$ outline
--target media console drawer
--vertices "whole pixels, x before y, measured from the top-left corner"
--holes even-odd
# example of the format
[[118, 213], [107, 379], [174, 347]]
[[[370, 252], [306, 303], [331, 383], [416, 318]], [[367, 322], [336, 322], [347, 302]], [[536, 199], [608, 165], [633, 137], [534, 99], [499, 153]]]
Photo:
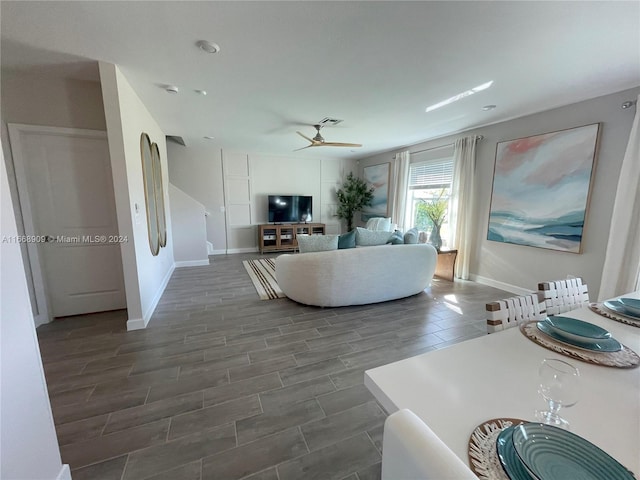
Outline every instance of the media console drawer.
[[280, 251], [296, 251], [298, 247], [296, 236], [302, 234], [321, 235], [325, 234], [325, 224], [315, 223], [301, 223], [299, 224], [263, 224], [259, 225], [258, 234], [258, 240], [260, 253]]

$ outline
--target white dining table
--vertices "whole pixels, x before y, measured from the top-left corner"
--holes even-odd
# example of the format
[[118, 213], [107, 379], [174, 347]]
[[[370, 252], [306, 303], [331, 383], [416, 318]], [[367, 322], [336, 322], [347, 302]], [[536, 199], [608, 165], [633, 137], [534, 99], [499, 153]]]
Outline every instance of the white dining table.
[[[468, 465], [468, 439], [473, 430], [485, 421], [496, 418], [517, 418], [535, 422], [535, 409], [546, 409], [546, 403], [538, 393], [538, 369], [544, 358], [560, 358], [579, 368], [581, 376], [582, 393], [577, 405], [561, 410], [560, 414], [570, 422], [570, 430], [596, 445], [616, 459], [640, 478], [640, 368], [618, 368], [596, 365], [565, 356], [542, 347], [527, 338], [515, 327], [366, 371], [365, 384], [389, 414], [404, 408], [411, 409], [462, 460]], [[561, 315], [590, 322], [606, 329], [620, 342], [640, 354], [640, 328], [614, 321], [583, 307]], [[640, 291], [623, 296], [640, 298]]]

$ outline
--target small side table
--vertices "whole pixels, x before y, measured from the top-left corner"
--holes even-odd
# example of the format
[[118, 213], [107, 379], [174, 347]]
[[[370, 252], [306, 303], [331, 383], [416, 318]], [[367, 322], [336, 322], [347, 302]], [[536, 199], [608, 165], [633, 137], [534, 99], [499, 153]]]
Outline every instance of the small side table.
[[450, 281], [454, 281], [454, 271], [455, 263], [457, 255], [458, 250], [443, 250], [438, 252], [437, 262], [434, 276]]

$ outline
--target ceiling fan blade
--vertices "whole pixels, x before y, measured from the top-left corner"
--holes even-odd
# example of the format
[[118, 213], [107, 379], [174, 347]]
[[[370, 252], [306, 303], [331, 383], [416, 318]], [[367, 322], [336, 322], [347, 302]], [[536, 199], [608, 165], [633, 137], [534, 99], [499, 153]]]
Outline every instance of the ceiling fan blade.
[[302, 132], [298, 131], [297, 132], [300, 136], [304, 138], [311, 143], [314, 143], [314, 140], [301, 133]]
[[318, 145], [312, 144], [310, 145], [308, 145], [308, 146], [293, 150], [294, 152], [297, 151], [298, 151], [312, 147], [316, 146]]
[[349, 143], [335, 142], [325, 142], [321, 145], [325, 146], [329, 146], [346, 147], [362, 147], [362, 144]]

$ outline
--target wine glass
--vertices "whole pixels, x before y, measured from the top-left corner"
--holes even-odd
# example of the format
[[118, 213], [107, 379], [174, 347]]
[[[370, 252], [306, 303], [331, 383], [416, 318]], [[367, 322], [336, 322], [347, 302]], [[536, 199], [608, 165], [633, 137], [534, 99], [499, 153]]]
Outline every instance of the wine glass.
[[536, 411], [536, 418], [543, 423], [555, 426], [569, 430], [569, 422], [560, 416], [558, 412], [562, 407], [567, 408], [576, 404], [579, 398], [580, 392], [580, 374], [578, 369], [572, 365], [564, 361], [557, 359], [550, 359], [548, 358], [543, 360], [539, 368], [539, 387], [538, 391], [548, 403], [548, 410], [544, 411]]

